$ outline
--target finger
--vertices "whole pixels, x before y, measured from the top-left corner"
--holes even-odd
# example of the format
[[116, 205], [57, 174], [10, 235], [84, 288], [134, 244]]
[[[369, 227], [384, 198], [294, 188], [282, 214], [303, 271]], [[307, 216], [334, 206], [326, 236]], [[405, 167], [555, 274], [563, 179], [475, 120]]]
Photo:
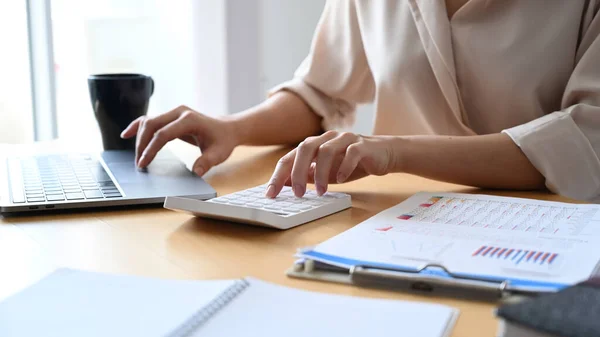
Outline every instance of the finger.
[[[310, 184], [314, 184], [314, 174], [316, 165], [317, 164], [313, 162], [310, 167], [309, 170], [307, 177], [307, 183]], [[287, 179], [284, 185], [285, 186], [291, 187], [291, 177]]]
[[198, 142], [197, 139], [190, 135], [183, 135], [185, 136], [180, 136], [179, 139], [180, 139], [191, 145], [196, 146], [198, 146]]
[[293, 165], [297, 152], [296, 148], [285, 155], [279, 160], [268, 184], [265, 196], [269, 198], [273, 198], [277, 196], [281, 191], [286, 182], [290, 180]]
[[140, 163], [142, 153], [144, 152], [148, 144], [154, 135], [154, 133], [164, 126], [175, 120], [185, 111], [186, 107], [179, 107], [159, 116], [151, 118], [146, 117], [142, 119], [139, 125], [137, 133], [136, 144], [136, 163]]
[[314, 175], [315, 182], [317, 193], [319, 196], [324, 194], [327, 191], [329, 179], [331, 172], [334, 160], [337, 156], [339, 154], [346, 152], [347, 147], [359, 140], [359, 136], [351, 133], [343, 133], [335, 138], [321, 145], [318, 150], [316, 162], [316, 169]]
[[316, 163], [314, 162], [310, 165], [307, 177], [307, 182], [311, 184], [314, 184], [315, 182], [314, 175], [315, 177]]
[[349, 146], [346, 150], [346, 154], [341, 164], [336, 177], [338, 183], [341, 183], [347, 180], [347, 179], [352, 173], [356, 168], [358, 164], [363, 157], [363, 149], [358, 142]]
[[291, 174], [292, 188], [296, 197], [301, 197], [305, 194], [307, 181], [308, 171], [310, 166], [317, 154], [319, 147], [326, 142], [336, 137], [337, 132], [329, 131], [318, 137], [309, 137], [298, 146], [295, 160], [294, 161]]
[[180, 137], [190, 132], [191, 128], [193, 127], [192, 123], [188, 123], [183, 113], [179, 118], [165, 126], [156, 132], [154, 134], [151, 140], [142, 155], [138, 164], [139, 167], [146, 167], [155, 157], [158, 152], [165, 146], [167, 142]]
[[223, 148], [216, 146], [211, 146], [204, 150], [199, 158], [197, 158], [192, 167], [193, 171], [199, 176], [203, 176], [209, 169], [225, 160], [228, 154]]
[[143, 116], [139, 117], [128, 125], [122, 132], [120, 136], [121, 138], [126, 139], [130, 138], [136, 135], [139, 127], [140, 122], [146, 117]]

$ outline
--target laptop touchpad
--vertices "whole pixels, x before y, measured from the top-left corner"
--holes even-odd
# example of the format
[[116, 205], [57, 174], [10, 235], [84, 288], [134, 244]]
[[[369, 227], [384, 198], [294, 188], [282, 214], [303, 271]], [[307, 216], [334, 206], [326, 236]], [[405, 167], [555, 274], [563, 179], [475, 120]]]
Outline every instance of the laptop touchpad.
[[155, 161], [145, 169], [138, 169], [133, 163], [129, 162], [108, 163], [107, 164], [120, 184], [127, 183], [147, 183], [151, 181], [156, 181], [164, 179], [175, 179], [181, 177], [183, 173], [190, 173], [182, 170], [181, 164], [168, 161]]
[[196, 176], [189, 171], [179, 162], [167, 161], [154, 161], [146, 170], [140, 170], [132, 163], [107, 163], [118, 183], [124, 191], [127, 197], [155, 197], [178, 196], [196, 195], [206, 189], [206, 183], [200, 178]]
[[167, 153], [161, 156], [157, 156], [147, 168], [142, 170], [138, 169], [135, 165], [133, 153], [121, 151], [107, 151], [102, 155], [108, 167], [125, 193], [126, 197], [133, 198], [163, 197], [170, 196], [194, 196], [198, 195], [207, 197], [211, 197], [215, 194], [213, 189], [200, 178], [191, 172], [175, 157]]

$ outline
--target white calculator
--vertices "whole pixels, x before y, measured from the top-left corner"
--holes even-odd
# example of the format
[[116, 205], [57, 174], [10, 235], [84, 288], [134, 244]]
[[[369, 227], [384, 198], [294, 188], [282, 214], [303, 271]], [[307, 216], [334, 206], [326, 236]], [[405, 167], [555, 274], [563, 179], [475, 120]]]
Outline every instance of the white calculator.
[[340, 211], [351, 207], [351, 198], [348, 194], [336, 192], [328, 192], [319, 197], [314, 190], [308, 190], [302, 198], [295, 197], [290, 187], [284, 187], [279, 195], [273, 199], [265, 197], [266, 185], [263, 185], [204, 201], [181, 197], [167, 197], [164, 204], [164, 208], [190, 213], [196, 216], [238, 222], [283, 229], [288, 229]]

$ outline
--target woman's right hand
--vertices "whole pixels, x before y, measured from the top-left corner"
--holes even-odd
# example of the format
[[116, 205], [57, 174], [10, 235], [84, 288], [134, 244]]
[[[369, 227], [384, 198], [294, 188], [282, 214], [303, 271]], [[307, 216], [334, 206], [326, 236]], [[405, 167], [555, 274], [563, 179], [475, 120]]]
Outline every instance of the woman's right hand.
[[184, 105], [173, 110], [155, 117], [143, 116], [132, 122], [121, 134], [121, 138], [130, 138], [136, 136], [136, 163], [138, 167], [144, 168], [154, 159], [158, 151], [168, 142], [177, 138], [199, 147], [202, 153], [193, 166], [193, 170], [197, 175], [202, 176], [212, 167], [222, 162], [229, 157], [235, 147], [239, 145], [233, 123], [222, 120], [212, 118], [192, 110]]

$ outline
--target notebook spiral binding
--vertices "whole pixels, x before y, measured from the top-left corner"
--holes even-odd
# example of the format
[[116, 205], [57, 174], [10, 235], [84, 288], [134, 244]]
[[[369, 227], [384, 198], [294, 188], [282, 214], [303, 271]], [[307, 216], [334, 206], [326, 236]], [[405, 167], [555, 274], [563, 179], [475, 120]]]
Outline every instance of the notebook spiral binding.
[[250, 285], [248, 281], [242, 279], [237, 281], [220, 295], [203, 308], [197, 312], [189, 319], [185, 322], [176, 330], [168, 337], [184, 337], [189, 336], [200, 327], [207, 322], [217, 313], [226, 306], [246, 289]]

